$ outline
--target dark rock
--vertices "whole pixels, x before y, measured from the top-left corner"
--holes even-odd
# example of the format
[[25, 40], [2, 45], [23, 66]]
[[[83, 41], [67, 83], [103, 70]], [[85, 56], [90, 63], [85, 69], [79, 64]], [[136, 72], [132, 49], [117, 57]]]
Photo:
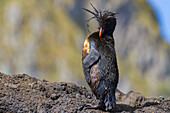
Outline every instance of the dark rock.
[[[105, 112], [105, 111], [90, 109], [86, 109], [85, 105], [88, 103], [97, 103], [97, 102], [94, 95], [83, 86], [78, 86], [72, 83], [63, 83], [49, 82], [45, 80], [42, 81], [24, 74], [12, 75], [12, 76], [1, 73], [0, 74], [0, 112], [55, 112], [72, 112], [77, 113], [75, 112], [98, 113]], [[132, 91], [126, 94], [122, 93], [121, 91], [117, 90], [116, 94], [117, 102], [116, 108], [116, 112], [166, 112], [170, 112], [170, 98], [164, 99], [166, 98], [161, 97], [157, 98], [147, 98], [142, 95], [139, 93]]]

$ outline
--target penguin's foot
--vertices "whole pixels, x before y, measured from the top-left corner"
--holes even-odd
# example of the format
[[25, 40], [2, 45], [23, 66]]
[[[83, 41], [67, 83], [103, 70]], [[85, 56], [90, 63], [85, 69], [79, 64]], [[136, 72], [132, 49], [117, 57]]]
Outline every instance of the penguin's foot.
[[87, 107], [85, 108], [90, 109], [98, 109], [102, 106], [98, 105], [86, 104]]
[[103, 104], [101, 104], [100, 102], [96, 105], [90, 104], [86, 104], [86, 108], [89, 109], [103, 109]]

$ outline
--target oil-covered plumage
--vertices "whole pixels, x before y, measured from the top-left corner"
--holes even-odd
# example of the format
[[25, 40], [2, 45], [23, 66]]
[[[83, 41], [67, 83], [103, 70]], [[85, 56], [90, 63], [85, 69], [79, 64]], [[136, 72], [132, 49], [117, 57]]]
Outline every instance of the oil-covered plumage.
[[95, 10], [96, 13], [89, 11], [91, 10], [85, 9], [85, 10], [93, 14], [94, 16], [97, 20], [99, 24], [99, 30], [93, 33], [85, 40], [83, 45], [82, 60], [83, 69], [85, 77], [85, 78], [92, 91], [96, 97], [99, 101], [98, 105], [94, 106], [91, 106], [91, 108], [99, 108], [109, 110], [115, 110], [116, 100], [115, 96], [115, 92], [117, 87], [119, 77], [118, 68], [117, 64], [115, 47], [113, 35], [113, 32], [115, 28], [116, 24], [116, 20], [115, 16], [116, 14], [114, 11], [113, 13], [108, 11], [98, 12], [94, 7], [92, 4], [92, 6]]

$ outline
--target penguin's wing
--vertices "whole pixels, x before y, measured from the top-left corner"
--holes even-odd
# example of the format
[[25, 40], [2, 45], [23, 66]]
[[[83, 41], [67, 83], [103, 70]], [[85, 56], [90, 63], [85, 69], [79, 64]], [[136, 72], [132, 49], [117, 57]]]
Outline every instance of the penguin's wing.
[[89, 53], [83, 61], [83, 64], [85, 68], [89, 68], [95, 63], [99, 60], [100, 56], [100, 54], [92, 45]]

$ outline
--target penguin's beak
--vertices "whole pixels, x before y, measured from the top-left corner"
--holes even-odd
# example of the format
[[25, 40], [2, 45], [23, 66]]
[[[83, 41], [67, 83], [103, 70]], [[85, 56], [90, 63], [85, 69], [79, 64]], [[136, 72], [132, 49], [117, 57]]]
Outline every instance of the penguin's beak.
[[99, 38], [100, 38], [103, 32], [103, 29], [101, 27], [99, 30]]

